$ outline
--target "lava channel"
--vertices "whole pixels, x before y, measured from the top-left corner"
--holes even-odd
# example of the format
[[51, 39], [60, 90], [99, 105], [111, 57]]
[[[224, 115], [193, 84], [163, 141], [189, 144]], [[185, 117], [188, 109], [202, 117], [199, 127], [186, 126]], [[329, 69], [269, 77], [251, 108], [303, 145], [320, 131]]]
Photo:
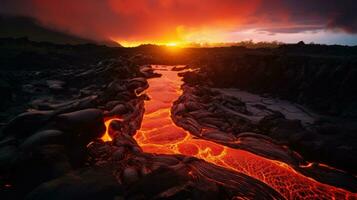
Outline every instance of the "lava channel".
[[[181, 86], [183, 83], [177, 71], [172, 71], [170, 66], [152, 66], [156, 71], [160, 71], [162, 77], [149, 79], [149, 87], [146, 92], [151, 100], [145, 102], [145, 111], [140, 130], [138, 130], [134, 138], [137, 142], [144, 152], [160, 154], [180, 154], [188, 156], [192, 156], [231, 170], [248, 175], [265, 183], [277, 191], [287, 199], [357, 199], [357, 194], [346, 190], [319, 182], [298, 172], [285, 163], [278, 161], [265, 158], [243, 150], [235, 149], [209, 141], [195, 138], [187, 131], [175, 125], [171, 118], [170, 110], [173, 103], [182, 93]], [[105, 140], [112, 140], [106, 132], [102, 139]], [[111, 119], [106, 122], [107, 130]]]

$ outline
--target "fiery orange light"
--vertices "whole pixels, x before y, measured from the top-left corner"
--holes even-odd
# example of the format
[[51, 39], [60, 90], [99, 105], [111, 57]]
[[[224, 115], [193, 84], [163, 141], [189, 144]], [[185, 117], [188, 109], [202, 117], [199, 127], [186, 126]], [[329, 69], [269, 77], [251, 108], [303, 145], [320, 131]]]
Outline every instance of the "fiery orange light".
[[178, 44], [174, 42], [170, 42], [166, 44], [166, 46], [173, 47], [177, 47], [178, 45]]
[[[150, 87], [146, 90], [151, 99], [146, 102], [144, 115], [141, 128], [134, 137], [137, 142], [144, 152], [150, 153], [169, 154], [181, 154], [202, 159], [213, 164], [236, 171], [257, 179], [267, 184], [288, 199], [357, 199], [357, 194], [336, 187], [321, 183], [309, 177], [304, 176], [285, 163], [278, 161], [265, 158], [243, 150], [234, 149], [209, 141], [201, 139], [196, 139], [187, 131], [175, 125], [172, 120], [170, 110], [172, 104], [182, 93], [180, 87], [182, 83], [181, 79], [177, 75], [178, 72], [168, 70], [161, 71], [162, 77], [148, 80]], [[105, 126], [109, 126], [110, 120], [108, 120]], [[159, 70], [161, 66], [154, 66]]]
[[105, 120], [105, 124], [106, 130], [102, 137], [100, 138], [105, 142], [112, 141], [112, 139], [110, 135], [109, 134], [109, 127], [110, 123], [114, 120], [116, 120], [116, 118], [112, 118], [114, 119], [109, 119]]
[[161, 46], [172, 47], [184, 47], [188, 45], [189, 43], [190, 42], [178, 41], [164, 41], [156, 40], [158, 41], [152, 40], [139, 40], [131, 41], [123, 40], [112, 37], [109, 39], [125, 47], [136, 47], [142, 45], [148, 44], [152, 44]]

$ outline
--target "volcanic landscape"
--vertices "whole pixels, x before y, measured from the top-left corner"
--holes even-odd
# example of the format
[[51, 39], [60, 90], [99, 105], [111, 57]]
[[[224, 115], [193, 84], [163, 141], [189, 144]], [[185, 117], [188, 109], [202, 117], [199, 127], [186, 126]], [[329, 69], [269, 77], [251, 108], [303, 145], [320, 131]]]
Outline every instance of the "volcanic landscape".
[[298, 44], [286, 45], [270, 49], [263, 48], [253, 49], [241, 47], [175, 49], [171, 47], [145, 46], [134, 48], [116, 48], [93, 45], [57, 45], [29, 41], [25, 39], [1, 39], [1, 52], [7, 52], [0, 75], [2, 100], [1, 107], [0, 164], [0, 199], [266, 199], [357, 199], [356, 119], [357, 47], [326, 46]]

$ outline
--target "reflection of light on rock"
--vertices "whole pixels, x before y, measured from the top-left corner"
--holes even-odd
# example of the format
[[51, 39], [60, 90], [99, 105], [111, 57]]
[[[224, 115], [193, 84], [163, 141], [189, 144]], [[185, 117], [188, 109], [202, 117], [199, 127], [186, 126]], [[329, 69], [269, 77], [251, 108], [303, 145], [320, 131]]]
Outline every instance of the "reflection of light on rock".
[[[202, 159], [206, 161], [247, 175], [263, 182], [273, 188], [288, 199], [314, 199], [318, 198], [325, 199], [339, 199], [356, 198], [357, 194], [354, 194], [345, 190], [321, 183], [311, 178], [304, 176], [285, 163], [279, 161], [271, 160], [265, 158], [243, 150], [229, 148], [220, 144], [205, 140], [199, 139], [194, 139], [191, 134], [173, 123], [170, 110], [172, 103], [183, 93], [180, 87], [182, 84], [181, 78], [177, 76], [178, 72], [172, 71], [159, 66], [153, 66], [163, 75], [159, 78], [153, 78], [148, 80], [150, 86], [145, 92], [152, 98], [145, 103], [145, 112], [141, 126], [134, 137], [137, 142], [144, 152], [150, 153], [169, 154], [181, 154]], [[111, 140], [107, 127], [107, 131], [103, 137]], [[111, 119], [105, 122], [108, 128]]]

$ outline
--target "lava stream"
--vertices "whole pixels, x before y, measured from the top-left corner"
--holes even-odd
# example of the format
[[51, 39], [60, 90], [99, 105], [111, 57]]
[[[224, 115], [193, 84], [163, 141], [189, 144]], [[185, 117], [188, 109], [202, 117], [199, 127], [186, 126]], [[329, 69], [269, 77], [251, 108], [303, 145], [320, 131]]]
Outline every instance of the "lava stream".
[[[141, 127], [137, 132], [134, 138], [137, 142], [144, 152], [150, 153], [169, 154], [181, 154], [202, 159], [213, 164], [239, 172], [260, 180], [273, 188], [288, 199], [357, 199], [357, 194], [352, 192], [322, 183], [301, 174], [288, 165], [282, 162], [268, 159], [243, 150], [234, 149], [209, 141], [200, 139], [196, 139], [187, 131], [175, 125], [170, 116], [170, 109], [173, 103], [182, 93], [180, 87], [182, 83], [181, 79], [176, 71], [171, 71], [169, 67], [164, 70], [158, 66], [152, 66], [163, 75], [159, 78], [153, 78], [148, 80], [150, 86], [145, 93], [150, 97], [150, 100], [145, 102], [145, 111]], [[110, 140], [109, 135], [105, 135], [102, 139], [106, 140]], [[111, 121], [106, 121], [107, 128]]]

